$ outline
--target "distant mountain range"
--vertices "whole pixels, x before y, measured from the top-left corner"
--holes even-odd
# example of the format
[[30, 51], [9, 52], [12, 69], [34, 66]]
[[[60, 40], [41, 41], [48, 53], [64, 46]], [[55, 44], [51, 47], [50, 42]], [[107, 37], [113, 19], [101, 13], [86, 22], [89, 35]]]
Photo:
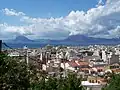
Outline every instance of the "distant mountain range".
[[18, 36], [13, 40], [11, 41], [18, 42], [34, 42], [34, 40], [31, 40], [24, 36]]
[[83, 35], [71, 35], [73, 36], [69, 36], [68, 38], [61, 40], [55, 40], [43, 39], [35, 40], [31, 40], [24, 36], [19, 36], [17, 37], [13, 40], [6, 41], [8, 44], [8, 42], [11, 43], [26, 43], [29, 44], [27, 43], [31, 44], [35, 43], [40, 44], [46, 44], [61, 45], [83, 45], [98, 44], [120, 44], [120, 38], [111, 38], [113, 39], [99, 38], [90, 37]]
[[71, 35], [73, 36], [69, 36], [66, 40], [65, 38], [66, 41], [76, 42], [77, 43], [89, 45], [90, 44], [119, 44], [120, 42], [120, 38], [111, 38], [113, 39], [99, 38], [90, 37], [83, 35]]

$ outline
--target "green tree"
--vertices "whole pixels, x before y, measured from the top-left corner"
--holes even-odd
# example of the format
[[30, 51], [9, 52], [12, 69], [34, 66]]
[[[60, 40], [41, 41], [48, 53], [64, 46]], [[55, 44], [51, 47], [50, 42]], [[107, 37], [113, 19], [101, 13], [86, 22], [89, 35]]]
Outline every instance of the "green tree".
[[77, 74], [70, 73], [67, 77], [61, 77], [63, 76], [57, 77], [48, 77], [50, 78], [43, 77], [40, 82], [41, 83], [35, 85], [37, 86], [31, 90], [84, 90], [83, 86], [81, 84], [81, 78], [79, 78], [75, 75]]
[[27, 71], [27, 66], [24, 62], [20, 62], [20, 60], [14, 59], [10, 57], [8, 57], [8, 56], [4, 54], [0, 54], [0, 90], [6, 90], [10, 89], [15, 90], [19, 89], [22, 90], [26, 89], [30, 87], [29, 78], [28, 69]]
[[120, 74], [113, 74], [111, 77], [111, 78], [107, 86], [101, 90], [120, 90]]
[[4, 54], [0, 54], [0, 90], [29, 90], [27, 89], [34, 90], [83, 90], [83, 86], [81, 84], [81, 78], [78, 78], [76, 74], [70, 73], [66, 76], [68, 77], [62, 77], [62, 75], [59, 76], [61, 77], [51, 77], [47, 75], [46, 74], [46, 73], [39, 70], [34, 66], [29, 64], [28, 66], [25, 62], [24, 62], [19, 59], [15, 58], [12, 58]]
[[67, 90], [83, 90], [83, 86], [81, 84], [81, 78], [80, 77], [78, 78], [76, 74], [71, 73], [67, 75], [69, 76], [64, 80], [67, 82], [65, 82]]

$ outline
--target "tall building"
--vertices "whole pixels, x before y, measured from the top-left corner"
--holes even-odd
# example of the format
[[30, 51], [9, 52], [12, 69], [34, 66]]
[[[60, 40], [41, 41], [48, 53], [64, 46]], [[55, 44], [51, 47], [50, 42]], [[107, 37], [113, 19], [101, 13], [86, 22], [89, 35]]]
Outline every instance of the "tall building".
[[102, 50], [102, 59], [105, 61], [107, 61], [107, 56], [105, 50]]
[[93, 56], [101, 56], [99, 54], [99, 50], [95, 50], [93, 54]]

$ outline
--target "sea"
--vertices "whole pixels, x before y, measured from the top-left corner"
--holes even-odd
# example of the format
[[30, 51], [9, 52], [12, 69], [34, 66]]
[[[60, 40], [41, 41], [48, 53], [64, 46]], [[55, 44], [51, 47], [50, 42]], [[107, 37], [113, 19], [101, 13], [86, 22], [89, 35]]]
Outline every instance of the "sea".
[[34, 43], [36, 44], [32, 43], [26, 43], [28, 44], [24, 43], [6, 43], [7, 45], [6, 47], [3, 43], [2, 47], [3, 49], [7, 49], [14, 48], [12, 49], [19, 48], [24, 48], [22, 47], [27, 46], [29, 48], [41, 48], [47, 45], [48, 44], [38, 44]]
[[27, 46], [29, 48], [40, 48], [44, 47], [48, 45], [57, 46], [79, 46], [81, 45], [71, 44], [47, 44], [33, 43], [6, 43], [7, 46], [3, 45], [2, 46], [3, 49], [9, 49], [14, 48], [12, 49], [23, 48], [25, 46]]
[[[57, 46], [74, 46], [79, 47], [77, 46], [82, 46], [86, 47], [89, 46], [90, 44], [75, 44], [73, 43], [69, 44], [71, 43], [67, 44], [68, 43], [64, 44], [58, 44], [60, 43], [54, 44], [47, 44], [33, 43], [6, 43], [7, 46], [6, 47], [3, 43], [2, 47], [3, 49], [7, 49], [14, 48], [12, 49], [23, 48], [25, 46], [27, 46], [29, 48], [40, 48], [44, 47], [48, 45]], [[111, 44], [110, 46], [115, 46]], [[92, 44], [91, 45], [95, 45], [96, 44]], [[103, 45], [103, 44], [102, 43], [102, 45]], [[105, 44], [104, 43], [104, 45], [105, 45]]]

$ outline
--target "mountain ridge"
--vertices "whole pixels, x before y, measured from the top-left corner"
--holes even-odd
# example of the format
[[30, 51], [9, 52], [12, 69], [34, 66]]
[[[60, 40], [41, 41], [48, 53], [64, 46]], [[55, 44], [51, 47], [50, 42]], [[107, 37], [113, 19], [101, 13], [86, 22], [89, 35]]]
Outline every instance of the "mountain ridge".
[[18, 36], [13, 40], [8, 42], [21, 43], [33, 43], [48, 44], [59, 44], [57, 45], [61, 44], [65, 44], [70, 45], [75, 44], [73, 45], [87, 44], [119, 44], [120, 42], [120, 38], [111, 38], [113, 39], [99, 38], [90, 37], [83, 35], [78, 35], [80, 34], [76, 35], [72, 35], [66, 38], [67, 39], [59, 40], [55, 40], [45, 39], [33, 40], [26, 38], [28, 37], [22, 36]]

